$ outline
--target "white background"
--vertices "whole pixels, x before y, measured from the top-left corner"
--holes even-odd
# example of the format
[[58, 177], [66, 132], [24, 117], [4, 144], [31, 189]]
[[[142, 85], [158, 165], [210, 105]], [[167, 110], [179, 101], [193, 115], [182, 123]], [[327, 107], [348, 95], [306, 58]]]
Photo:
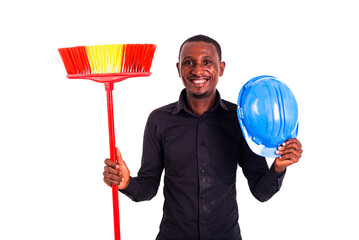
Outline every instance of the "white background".
[[[177, 100], [183, 86], [175, 68], [180, 45], [187, 38], [199, 33], [211, 36], [221, 44], [226, 65], [225, 75], [219, 81], [218, 88], [223, 98], [235, 102], [242, 85], [252, 77], [265, 74], [276, 76], [290, 87], [298, 101], [300, 113], [299, 138], [303, 145], [304, 153], [300, 162], [288, 169], [281, 191], [266, 203], [260, 203], [252, 197], [242, 173], [238, 171], [237, 194], [242, 235], [245, 240], [272, 239], [280, 240], [325, 239], [359, 239], [358, 224], [358, 147], [358, 72], [359, 62], [358, 7], [356, 1], [318, 1], [314, 0], [290, 1], [197, 1], [193, 0], [169, 1], [74, 1], [5, 1], [0, 8], [1, 31], [0, 124], [0, 239], [113, 239], [113, 226], [111, 190], [102, 182], [103, 160], [109, 156], [105, 91], [101, 84], [84, 80], [68, 80], [56, 48], [83, 45], [122, 43], [154, 43], [158, 45], [152, 68], [152, 77], [131, 79], [115, 84], [114, 99], [115, 103], [116, 141], [134, 177], [140, 166], [144, 125], [148, 115], [153, 109]], [[135, 203], [120, 194], [120, 207], [122, 239], [155, 239], [162, 214], [163, 195], [161, 184], [158, 195], [152, 201]]]

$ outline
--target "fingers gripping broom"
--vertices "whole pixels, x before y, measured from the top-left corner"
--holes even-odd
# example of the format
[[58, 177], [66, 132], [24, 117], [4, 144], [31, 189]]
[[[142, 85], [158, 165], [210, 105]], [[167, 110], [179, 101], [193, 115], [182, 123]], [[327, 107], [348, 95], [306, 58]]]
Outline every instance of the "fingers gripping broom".
[[[108, 122], [109, 134], [110, 157], [113, 162], [116, 162], [116, 158], [114, 125], [113, 102], [112, 92], [115, 83], [133, 77], [143, 77], [151, 75], [150, 69], [155, 50], [157, 45], [151, 44], [113, 44], [111, 45], [82, 46], [67, 48], [62, 48], [58, 49], [68, 75], [66, 76], [70, 79], [89, 79], [100, 83], [104, 83], [107, 97]], [[120, 240], [120, 224], [119, 215], [118, 192], [118, 187], [113, 185], [112, 188], [113, 204], [114, 224], [115, 240]]]

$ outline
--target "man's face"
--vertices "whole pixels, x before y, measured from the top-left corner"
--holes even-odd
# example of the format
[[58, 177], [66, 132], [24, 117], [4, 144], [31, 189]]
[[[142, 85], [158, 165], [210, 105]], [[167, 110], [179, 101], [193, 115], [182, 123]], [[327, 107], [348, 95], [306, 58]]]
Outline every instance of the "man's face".
[[179, 56], [179, 63], [177, 63], [178, 71], [183, 83], [187, 90], [188, 97], [200, 98], [204, 98], [208, 97], [215, 96], [215, 91], [219, 76], [222, 76], [224, 71], [225, 66], [225, 62], [220, 62], [218, 54], [216, 49], [214, 45], [210, 43], [202, 42], [186, 42], [183, 46]]

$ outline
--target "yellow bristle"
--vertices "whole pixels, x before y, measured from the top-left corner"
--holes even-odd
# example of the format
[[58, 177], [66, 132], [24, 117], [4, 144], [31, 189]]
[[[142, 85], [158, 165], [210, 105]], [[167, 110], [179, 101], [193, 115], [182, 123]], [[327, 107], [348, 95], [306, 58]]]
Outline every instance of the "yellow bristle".
[[124, 44], [112, 44], [108, 45], [100, 45], [86, 46], [86, 50], [91, 68], [91, 73], [117, 73], [121, 72], [123, 50]]

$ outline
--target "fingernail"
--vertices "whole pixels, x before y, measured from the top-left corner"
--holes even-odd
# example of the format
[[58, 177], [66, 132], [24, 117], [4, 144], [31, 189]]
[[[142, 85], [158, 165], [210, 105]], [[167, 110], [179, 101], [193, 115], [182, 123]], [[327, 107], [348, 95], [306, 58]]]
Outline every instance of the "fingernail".
[[276, 154], [279, 154], [281, 152], [277, 150], [276, 149]]

